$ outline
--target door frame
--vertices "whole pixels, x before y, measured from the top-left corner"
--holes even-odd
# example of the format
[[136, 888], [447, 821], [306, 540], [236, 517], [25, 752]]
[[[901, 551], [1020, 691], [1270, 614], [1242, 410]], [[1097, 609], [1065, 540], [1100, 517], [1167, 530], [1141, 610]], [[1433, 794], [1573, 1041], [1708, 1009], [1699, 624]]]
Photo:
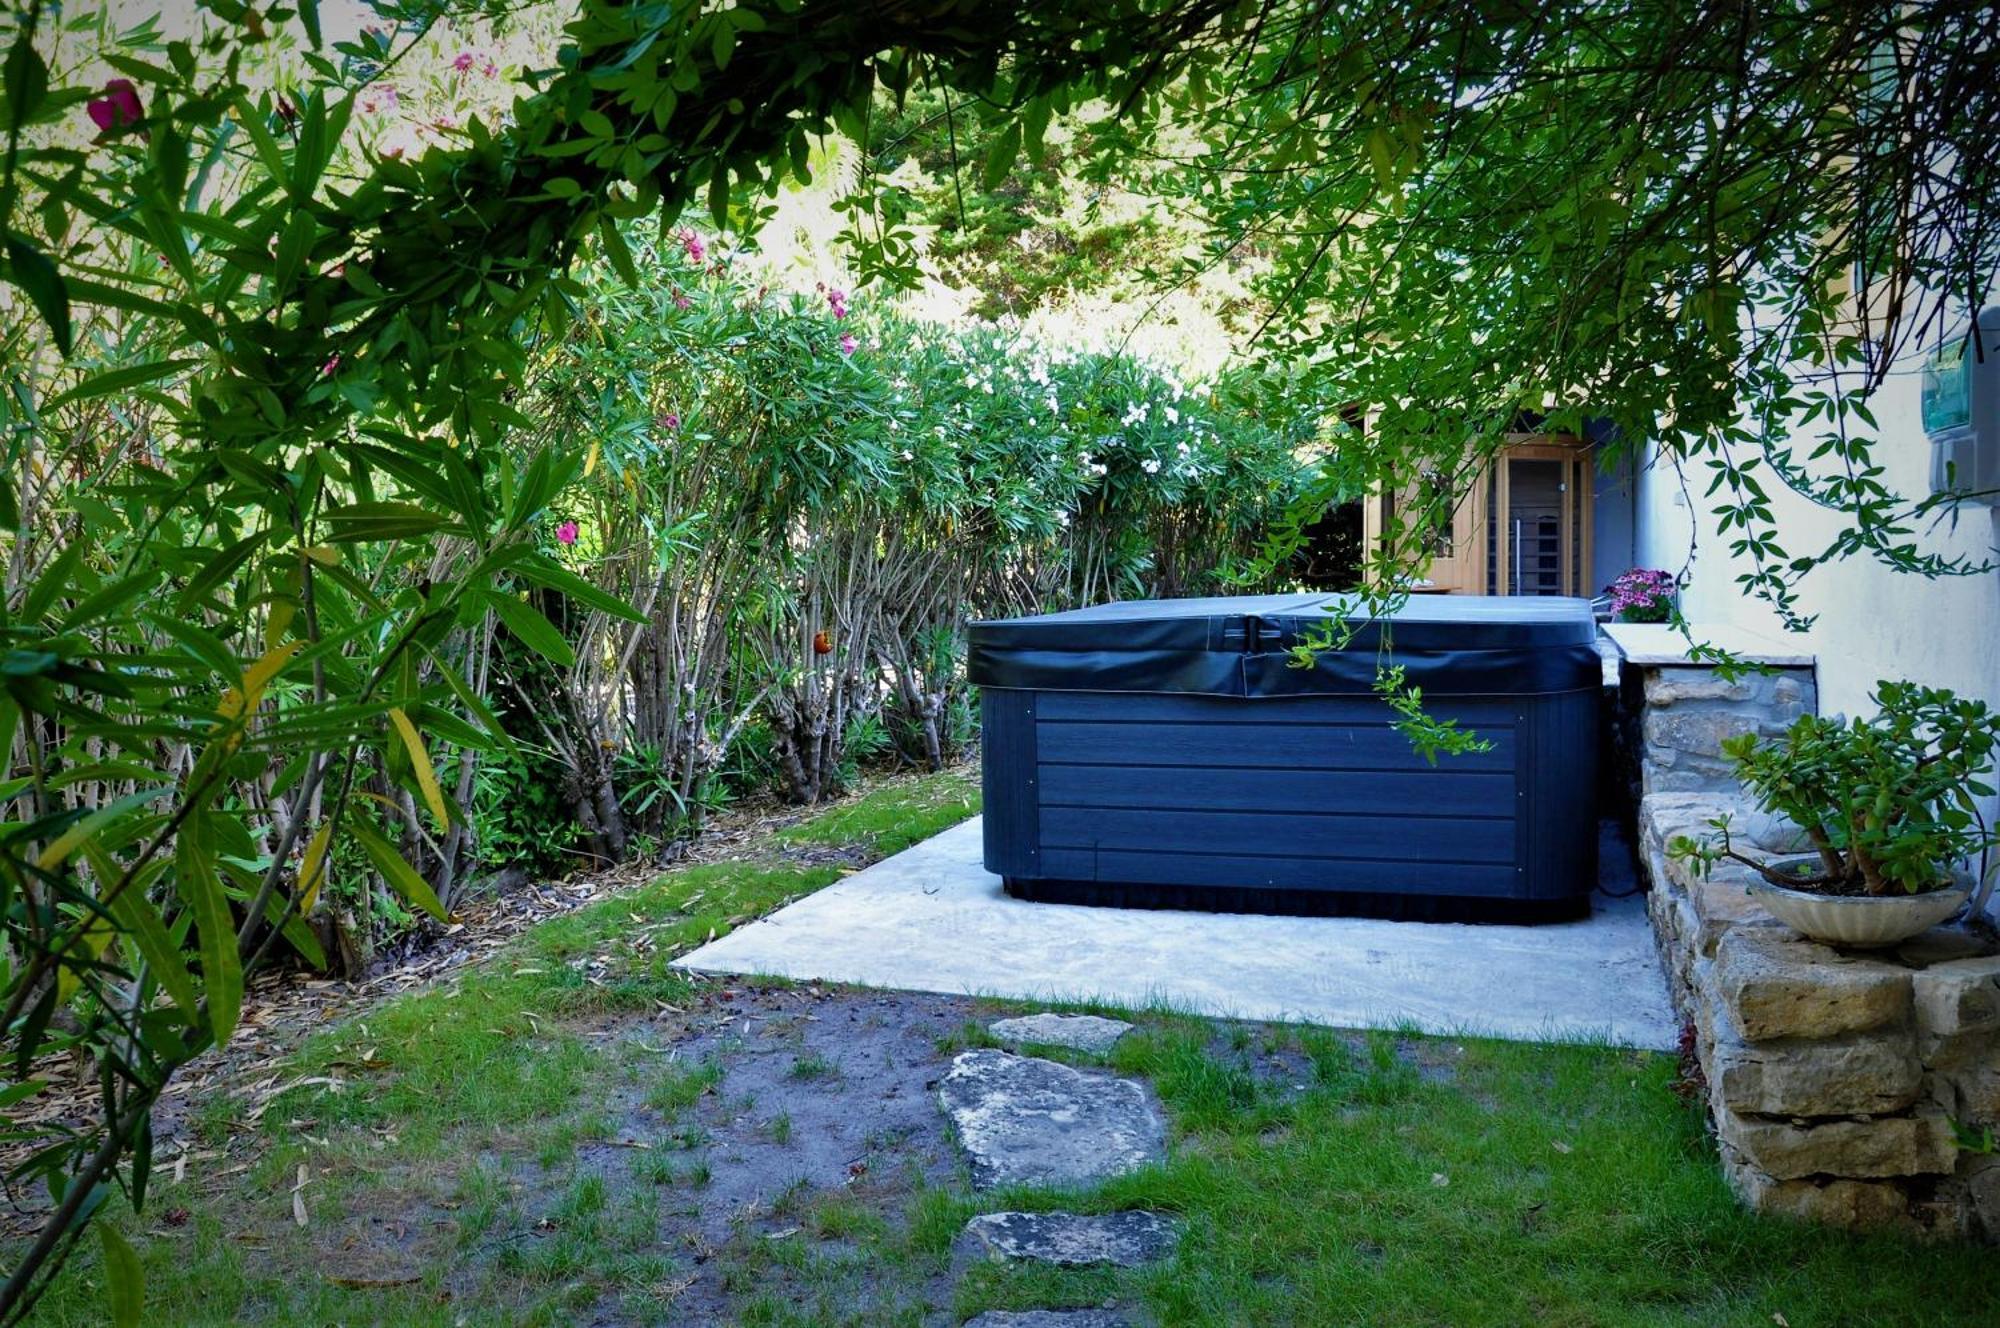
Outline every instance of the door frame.
[[[1448, 578], [1440, 579], [1435, 561], [1424, 591], [1434, 593], [1509, 595], [1512, 583], [1509, 460], [1549, 460], [1564, 463], [1560, 539], [1565, 555], [1561, 569], [1562, 594], [1588, 597], [1584, 586], [1594, 567], [1594, 443], [1572, 434], [1519, 432], [1503, 434], [1503, 446], [1493, 461], [1473, 476], [1454, 515], [1455, 550]], [[1364, 505], [1364, 543], [1372, 550], [1379, 548], [1391, 494], [1379, 488]], [[1486, 534], [1491, 523], [1496, 556], [1489, 576], [1485, 556]]]
[[1586, 440], [1567, 434], [1510, 433], [1492, 468], [1495, 472], [1498, 555], [1493, 584], [1489, 583], [1489, 593], [1511, 595], [1510, 478], [1508, 462], [1515, 460], [1547, 460], [1563, 463], [1564, 501], [1561, 508], [1559, 538], [1564, 555], [1561, 568], [1561, 594], [1575, 596], [1585, 593], [1579, 583], [1590, 576], [1593, 565], [1594, 499], [1593, 446]]

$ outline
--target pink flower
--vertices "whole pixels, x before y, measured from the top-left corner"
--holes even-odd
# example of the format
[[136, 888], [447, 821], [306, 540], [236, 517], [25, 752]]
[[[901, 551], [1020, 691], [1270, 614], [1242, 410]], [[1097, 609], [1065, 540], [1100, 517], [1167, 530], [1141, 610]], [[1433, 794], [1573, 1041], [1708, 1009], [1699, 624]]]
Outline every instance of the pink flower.
[[843, 334], [839, 339], [839, 347], [843, 355], [852, 355], [857, 348], [859, 343], [852, 334]]
[[498, 65], [492, 60], [488, 58], [481, 67], [481, 71], [484, 76], [490, 78], [494, 77], [498, 72]]
[[661, 418], [660, 423], [664, 431], [671, 432], [677, 431], [681, 425], [681, 419], [678, 414], [669, 412]]
[[120, 130], [139, 123], [144, 119], [143, 107], [135, 85], [128, 79], [109, 80], [104, 86], [104, 97], [88, 101], [86, 109], [92, 121], [104, 132]]
[[673, 293], [673, 302], [678, 309], [689, 309], [692, 305], [692, 301], [686, 294], [676, 287]]
[[679, 236], [685, 253], [689, 260], [696, 263], [701, 263], [706, 255], [705, 247], [698, 234], [691, 229], [684, 229]]
[[826, 296], [831, 312], [836, 319], [843, 319], [848, 316], [848, 308], [845, 293], [837, 288], [827, 291]]
[[452, 61], [452, 66], [456, 71], [461, 73], [469, 71], [475, 63], [475, 56], [469, 51], [463, 51]]
[[557, 529], [556, 535], [559, 542], [565, 545], [574, 545], [577, 541], [579, 533], [578, 523], [573, 520], [563, 522]]
[[321, 377], [329, 377], [337, 371], [341, 362], [340, 354], [335, 354], [324, 363], [321, 372]]

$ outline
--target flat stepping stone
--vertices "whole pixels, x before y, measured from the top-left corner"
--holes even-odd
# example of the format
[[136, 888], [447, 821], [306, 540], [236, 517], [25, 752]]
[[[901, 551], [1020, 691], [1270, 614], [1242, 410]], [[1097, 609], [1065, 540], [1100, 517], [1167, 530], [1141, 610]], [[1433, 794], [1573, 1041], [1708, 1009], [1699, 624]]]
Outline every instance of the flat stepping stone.
[[1001, 1212], [976, 1216], [967, 1223], [964, 1234], [973, 1246], [996, 1260], [1033, 1262], [1068, 1268], [1107, 1265], [1131, 1267], [1164, 1259], [1174, 1251], [1181, 1236], [1177, 1222], [1153, 1212], [1129, 1211], [1099, 1216], [1064, 1213]]
[[1055, 1046], [1096, 1054], [1108, 1052], [1133, 1026], [1124, 1021], [1091, 1015], [1065, 1015], [1045, 1012], [1029, 1016], [1003, 1019], [989, 1025], [989, 1031], [1002, 1041], [1017, 1045], [1036, 1044]]
[[1132, 1328], [1131, 1321], [1114, 1312], [1093, 1309], [1061, 1311], [1038, 1310], [1028, 1311], [988, 1311], [967, 1322], [962, 1328]]
[[983, 1189], [1012, 1184], [1064, 1185], [1090, 1184], [1129, 1172], [1164, 1156], [1165, 1125], [1146, 1088], [1137, 1081], [1081, 1071], [1053, 1061], [981, 1048], [959, 1054], [939, 1087], [939, 1103], [951, 1118], [972, 1165], [975, 1188]]

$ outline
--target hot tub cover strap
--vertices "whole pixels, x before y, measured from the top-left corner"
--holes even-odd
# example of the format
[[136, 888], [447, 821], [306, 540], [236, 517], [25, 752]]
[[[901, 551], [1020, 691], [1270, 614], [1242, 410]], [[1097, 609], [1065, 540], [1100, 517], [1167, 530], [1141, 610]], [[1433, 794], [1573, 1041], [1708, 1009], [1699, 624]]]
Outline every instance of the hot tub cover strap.
[[1354, 622], [1345, 649], [1318, 651], [1308, 668], [1298, 666], [1290, 649], [1316, 638], [1335, 618], [1343, 597], [1319, 594], [1127, 602], [1034, 617], [973, 623], [968, 634], [969, 680], [982, 687], [1042, 690], [1179, 693], [1248, 698], [1367, 693], [1383, 665], [1402, 665], [1408, 683], [1438, 695], [1541, 694], [1597, 687], [1602, 677], [1595, 622], [1585, 600], [1415, 599], [1389, 619]]
[[1318, 653], [1310, 668], [1297, 667], [1287, 652], [1233, 653], [1182, 650], [1070, 651], [1004, 648], [974, 641], [969, 647], [968, 676], [981, 687], [1041, 690], [1182, 693], [1246, 698], [1369, 693], [1381, 665], [1403, 665], [1406, 682], [1435, 695], [1540, 694], [1597, 687], [1601, 679], [1601, 660], [1594, 647], [1576, 646], [1540, 649], [1394, 651], [1379, 657], [1376, 652], [1334, 651]]

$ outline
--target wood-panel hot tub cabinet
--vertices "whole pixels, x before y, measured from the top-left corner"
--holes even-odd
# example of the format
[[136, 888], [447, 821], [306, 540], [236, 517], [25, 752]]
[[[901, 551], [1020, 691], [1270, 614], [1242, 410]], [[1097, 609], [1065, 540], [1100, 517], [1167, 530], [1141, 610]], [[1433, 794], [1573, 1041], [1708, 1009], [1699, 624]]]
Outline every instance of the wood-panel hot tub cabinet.
[[[1413, 599], [1390, 620], [1363, 623], [1343, 650], [1323, 653], [1311, 669], [1294, 667], [1288, 649], [1348, 605], [1337, 596], [1297, 595], [1115, 603], [1064, 614], [972, 624], [970, 672], [982, 689], [985, 864], [1020, 898], [1120, 906], [1508, 921], [1556, 920], [1586, 914], [1596, 875], [1596, 730], [1601, 673], [1588, 603], [1572, 599]], [[1389, 708], [1369, 690], [1379, 663], [1403, 664], [1431, 713], [1477, 733], [1491, 750], [1426, 762], [1390, 724]]]

